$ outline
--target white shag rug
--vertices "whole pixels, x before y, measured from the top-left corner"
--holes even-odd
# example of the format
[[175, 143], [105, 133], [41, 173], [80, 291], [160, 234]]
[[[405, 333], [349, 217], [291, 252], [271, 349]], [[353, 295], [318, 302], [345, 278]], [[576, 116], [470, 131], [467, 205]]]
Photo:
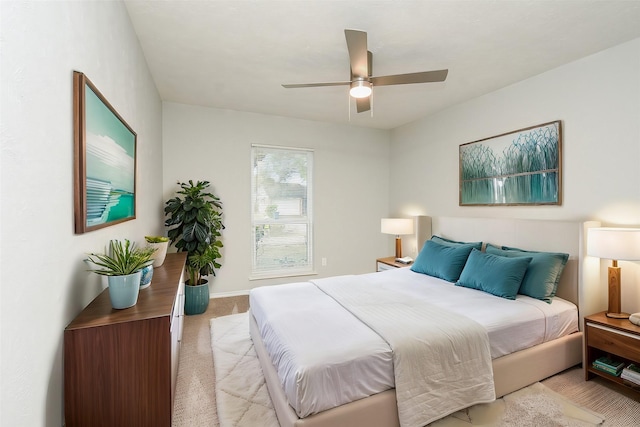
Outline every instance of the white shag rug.
[[510, 426], [525, 427], [583, 427], [602, 426], [604, 422], [603, 417], [585, 408], [580, 407], [540, 383], [536, 383], [507, 395], [491, 403], [475, 405], [430, 424], [431, 427], [454, 427], [487, 426], [506, 427]]
[[[211, 337], [216, 383], [216, 399], [220, 427], [279, 427], [278, 421], [272, 406], [264, 378], [249, 333], [249, 323], [248, 312], [211, 319]], [[466, 427], [471, 426], [516, 427], [576, 427], [601, 426], [604, 422], [603, 417], [591, 411], [580, 407], [538, 382], [528, 387], [508, 395], [489, 404], [476, 405], [432, 423], [431, 427]]]
[[211, 319], [211, 339], [214, 363], [216, 402], [220, 427], [249, 427], [254, 426], [275, 427], [279, 426], [268, 392], [263, 374], [249, 334], [249, 322], [248, 313], [242, 313]]

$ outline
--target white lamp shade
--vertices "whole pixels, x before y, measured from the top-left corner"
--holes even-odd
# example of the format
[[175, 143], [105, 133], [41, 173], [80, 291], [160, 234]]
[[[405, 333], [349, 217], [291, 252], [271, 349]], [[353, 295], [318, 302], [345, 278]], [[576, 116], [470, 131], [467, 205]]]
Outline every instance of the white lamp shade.
[[386, 234], [401, 235], [405, 235], [412, 234], [414, 231], [413, 223], [414, 223], [412, 219], [402, 218], [382, 218], [381, 221], [381, 232]]
[[587, 254], [590, 256], [614, 260], [622, 260], [635, 261], [640, 260], [640, 228], [592, 228], [588, 229], [587, 242]]

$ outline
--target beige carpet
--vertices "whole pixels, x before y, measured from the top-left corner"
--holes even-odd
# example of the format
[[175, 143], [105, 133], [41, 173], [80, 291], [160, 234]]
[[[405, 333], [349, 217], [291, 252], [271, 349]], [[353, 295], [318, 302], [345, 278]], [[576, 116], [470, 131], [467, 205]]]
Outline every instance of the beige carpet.
[[[248, 296], [230, 298], [218, 298], [212, 299], [208, 310], [203, 315], [185, 317], [185, 327], [181, 349], [179, 370], [174, 407], [173, 427], [220, 427], [216, 406], [215, 393], [215, 380], [210, 333], [210, 318], [248, 311]], [[601, 379], [597, 378], [588, 382], [584, 382], [583, 371], [579, 368], [574, 368], [542, 381], [545, 386], [577, 404], [602, 415], [606, 420], [603, 427], [635, 427], [640, 425], [640, 396]]]
[[178, 374], [174, 402], [173, 427], [219, 427], [215, 396], [215, 382], [210, 333], [210, 318], [248, 311], [248, 296], [229, 298], [212, 298], [207, 311], [201, 315], [186, 316], [180, 353]]

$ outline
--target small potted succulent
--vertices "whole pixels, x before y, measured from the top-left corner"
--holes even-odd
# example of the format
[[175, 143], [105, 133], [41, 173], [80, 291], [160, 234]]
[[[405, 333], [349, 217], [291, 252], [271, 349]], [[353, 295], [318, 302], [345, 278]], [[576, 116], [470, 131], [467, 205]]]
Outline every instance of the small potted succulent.
[[153, 263], [152, 255], [155, 249], [149, 247], [138, 248], [126, 238], [124, 241], [114, 240], [110, 241], [110, 254], [100, 254], [92, 253], [88, 254], [88, 259], [95, 267], [90, 269], [97, 274], [107, 276], [110, 299], [113, 309], [122, 309], [130, 307], [137, 303], [141, 279], [141, 269]]

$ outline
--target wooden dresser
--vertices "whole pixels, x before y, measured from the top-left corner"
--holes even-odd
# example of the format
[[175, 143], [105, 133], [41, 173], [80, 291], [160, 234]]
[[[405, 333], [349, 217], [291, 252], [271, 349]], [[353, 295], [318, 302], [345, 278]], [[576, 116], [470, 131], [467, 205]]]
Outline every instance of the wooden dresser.
[[173, 402], [184, 316], [184, 280], [183, 273], [187, 253], [168, 254], [163, 265], [154, 270], [151, 286], [140, 291], [137, 304], [131, 308], [120, 310], [112, 309], [107, 289], [100, 294], [68, 325], [64, 332], [64, 405], [66, 427], [128, 427], [171, 427]]

